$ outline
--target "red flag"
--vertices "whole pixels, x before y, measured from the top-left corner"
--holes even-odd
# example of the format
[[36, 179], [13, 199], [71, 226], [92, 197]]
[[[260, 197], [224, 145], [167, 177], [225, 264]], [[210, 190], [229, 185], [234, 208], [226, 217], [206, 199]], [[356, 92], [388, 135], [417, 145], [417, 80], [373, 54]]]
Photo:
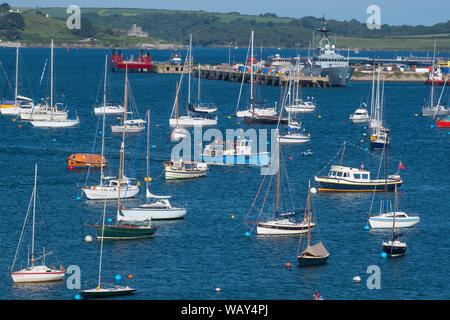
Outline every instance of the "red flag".
[[405, 167], [401, 162], [400, 160], [399, 167], [401, 169], [405, 169]]
[[361, 163], [361, 168], [360, 166], [361, 170], [364, 169], [364, 165], [365, 164]]

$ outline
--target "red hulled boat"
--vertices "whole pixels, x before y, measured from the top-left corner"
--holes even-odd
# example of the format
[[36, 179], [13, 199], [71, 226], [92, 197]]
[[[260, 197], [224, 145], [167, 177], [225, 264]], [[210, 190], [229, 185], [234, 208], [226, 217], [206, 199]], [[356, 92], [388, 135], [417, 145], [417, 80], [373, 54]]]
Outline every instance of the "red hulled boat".
[[450, 128], [450, 116], [445, 117], [447, 118], [438, 119], [436, 122], [437, 127], [440, 128]]
[[150, 52], [147, 50], [141, 50], [138, 58], [133, 59], [133, 57], [124, 60], [121, 50], [113, 50], [111, 56], [111, 69], [113, 72], [118, 71], [125, 71], [125, 67], [127, 64], [128, 71], [143, 72], [152, 72], [152, 66]]

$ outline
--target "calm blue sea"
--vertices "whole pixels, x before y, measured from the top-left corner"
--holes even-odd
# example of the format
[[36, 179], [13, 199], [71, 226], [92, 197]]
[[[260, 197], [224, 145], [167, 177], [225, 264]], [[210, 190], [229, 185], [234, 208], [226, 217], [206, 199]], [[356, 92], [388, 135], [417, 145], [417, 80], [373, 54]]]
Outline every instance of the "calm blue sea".
[[[422, 221], [412, 229], [403, 231], [409, 248], [406, 255], [395, 259], [380, 258], [382, 241], [390, 237], [390, 231], [364, 231], [373, 195], [369, 193], [355, 194], [314, 194], [312, 200], [320, 226], [312, 234], [313, 241], [321, 239], [330, 253], [328, 264], [312, 268], [298, 268], [296, 260], [299, 237], [261, 237], [243, 223], [262, 180], [259, 169], [247, 167], [212, 167], [207, 177], [191, 181], [168, 182], [163, 179], [163, 161], [169, 160], [172, 147], [168, 123], [179, 75], [130, 74], [129, 79], [133, 97], [141, 117], [151, 109], [151, 191], [158, 195], [173, 195], [173, 204], [186, 204], [188, 212], [185, 220], [169, 222], [153, 222], [159, 228], [152, 239], [104, 242], [102, 282], [115, 284], [115, 275], [121, 274], [121, 283], [136, 287], [137, 294], [120, 299], [154, 300], [277, 299], [285, 300], [310, 299], [315, 290], [326, 299], [450, 299], [450, 285], [446, 278], [450, 270], [448, 263], [450, 222], [448, 218], [450, 134], [448, 130], [434, 128], [431, 119], [420, 116], [420, 110], [431, 89], [422, 83], [385, 83], [385, 114], [387, 126], [391, 129], [391, 147], [389, 151], [389, 172], [396, 172], [400, 160], [406, 166], [400, 173], [405, 182], [399, 191], [399, 208], [409, 214], [418, 213]], [[9, 274], [33, 188], [34, 164], [38, 164], [38, 208], [36, 218], [36, 248], [56, 251], [46, 258], [48, 263], [80, 266], [82, 288], [95, 287], [97, 282], [100, 242], [84, 242], [85, 235], [95, 236], [95, 232], [84, 224], [100, 221], [104, 203], [77, 199], [85, 182], [98, 183], [99, 172], [71, 171], [67, 169], [66, 158], [73, 153], [100, 153], [101, 119], [93, 114], [93, 105], [101, 101], [104, 59], [111, 50], [57, 48], [55, 52], [55, 101], [67, 104], [72, 117], [78, 115], [81, 122], [78, 128], [43, 130], [5, 116], [0, 117], [0, 201], [1, 205], [0, 242], [0, 300], [39, 299], [72, 300], [77, 291], [68, 289], [65, 282], [35, 285], [14, 285]], [[368, 140], [364, 127], [351, 124], [347, 118], [360, 104], [370, 98], [371, 82], [351, 82], [347, 88], [304, 88], [303, 96], [314, 96], [317, 102], [317, 111], [299, 118], [311, 136], [310, 144], [283, 147], [282, 182], [292, 191], [283, 195], [280, 200], [295, 204], [295, 208], [304, 208], [308, 183], [318, 173], [325, 173], [330, 165], [340, 162], [338, 152], [344, 141], [348, 142], [343, 164], [359, 167], [362, 163], [376, 176], [381, 152], [366, 151]], [[34, 98], [49, 95], [48, 75], [38, 87], [44, 62], [51, 56], [49, 48], [25, 48], [20, 51], [20, 93]], [[202, 96], [218, 105], [218, 129], [246, 128], [233, 117], [241, 83], [202, 80]], [[244, 62], [247, 48], [193, 48], [196, 63]], [[0, 48], [0, 88], [4, 97], [13, 97], [15, 51], [11, 48]], [[105, 144], [109, 175], [117, 175], [121, 137], [112, 135], [108, 126], [119, 121], [112, 115], [107, 121]], [[123, 102], [124, 73], [109, 73], [109, 96], [113, 101]], [[145, 175], [145, 135], [139, 146], [133, 175], [143, 184]], [[380, 268], [380, 289], [368, 289], [366, 282], [370, 275], [366, 268], [374, 265]], [[270, 104], [280, 99], [280, 87], [261, 87], [259, 93]], [[31, 231], [28, 224], [16, 266], [25, 265]], [[127, 172], [131, 168], [138, 142], [137, 136], [127, 139]], [[360, 52], [360, 56], [396, 57], [410, 52]], [[263, 57], [278, 52], [283, 56], [295, 56], [296, 50], [263, 49]], [[152, 56], [155, 61], [168, 60], [171, 50], [153, 50]], [[107, 205], [107, 217], [115, 217], [115, 201]], [[267, 210], [273, 209], [273, 186], [266, 202]], [[247, 219], [256, 219], [262, 201], [256, 201], [257, 208]], [[185, 80], [179, 106], [186, 105]], [[376, 194], [374, 200], [374, 211], [385, 194]], [[142, 199], [127, 200], [125, 206], [138, 205]], [[314, 151], [312, 158], [300, 155], [307, 149]], [[125, 50], [124, 55], [138, 54], [138, 50]], [[352, 281], [353, 276], [360, 276], [362, 280], [359, 284]], [[442, 99], [448, 103], [448, 90]], [[249, 237], [244, 234], [253, 231]]]

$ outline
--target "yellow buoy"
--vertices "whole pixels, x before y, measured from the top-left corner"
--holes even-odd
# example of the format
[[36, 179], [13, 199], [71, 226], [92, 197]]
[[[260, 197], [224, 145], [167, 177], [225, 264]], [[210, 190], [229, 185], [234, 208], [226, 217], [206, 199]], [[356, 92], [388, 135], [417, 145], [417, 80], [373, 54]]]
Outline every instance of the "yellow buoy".
[[150, 177], [146, 177], [145, 176], [144, 181], [148, 182], [146, 181], [151, 182], [152, 180], [152, 178]]
[[156, 127], [159, 127], [159, 124], [156, 124]]
[[122, 118], [120, 117], [115, 118], [119, 120]]
[[141, 184], [139, 180], [137, 183], [137, 186], [140, 186]]
[[17, 121], [15, 120], [17, 119], [12, 119], [13, 122]]
[[234, 215], [232, 215], [231, 218], [234, 219]]
[[229, 119], [232, 117], [230, 116], [226, 117]]
[[418, 115], [416, 112], [415, 116], [417, 117]]
[[322, 116], [320, 115], [318, 115], [318, 118], [322, 118]]

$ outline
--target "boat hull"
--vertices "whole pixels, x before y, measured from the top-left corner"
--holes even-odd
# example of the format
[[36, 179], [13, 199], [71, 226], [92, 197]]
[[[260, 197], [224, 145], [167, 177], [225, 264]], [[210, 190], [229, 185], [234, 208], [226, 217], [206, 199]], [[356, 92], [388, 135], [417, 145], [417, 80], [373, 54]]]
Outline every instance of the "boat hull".
[[102, 238], [105, 240], [119, 240], [136, 239], [152, 237], [155, 232], [157, 231], [157, 227], [142, 227], [117, 225], [111, 226], [105, 225], [102, 232], [102, 226], [97, 226], [97, 239], [101, 240]]
[[260, 235], [295, 235], [305, 233], [309, 232], [308, 231], [308, 226], [289, 226], [273, 225], [265, 223], [261, 223], [257, 225], [257, 234]]
[[328, 76], [330, 85], [334, 87], [346, 87], [354, 71], [355, 70], [351, 67], [331, 67], [329, 68], [322, 68], [321, 74], [322, 78]]
[[137, 290], [129, 287], [121, 287], [119, 288], [100, 288], [90, 289], [79, 291], [79, 293], [82, 297], [86, 299], [95, 298], [101, 298], [118, 296], [132, 294]]
[[165, 179], [168, 180], [189, 179], [197, 178], [206, 176], [209, 170], [210, 169], [190, 171], [173, 169], [166, 167], [165, 168]]
[[134, 128], [132, 127], [116, 126], [112, 125], [114, 126], [111, 126], [112, 133], [119, 134], [123, 133], [130, 134], [135, 134], [139, 133], [143, 131], [144, 127], [138, 127]]
[[[118, 198], [118, 191], [117, 187], [112, 187], [104, 186], [102, 187], [98, 186], [94, 186], [90, 188], [83, 188], [82, 190], [85, 194], [88, 199], [93, 200], [116, 199]], [[130, 198], [136, 196], [140, 189], [136, 186], [132, 185], [127, 188], [121, 188], [120, 193], [120, 198]]]
[[106, 106], [108, 107], [98, 107], [94, 108], [94, 114], [97, 115], [104, 115], [102, 114], [109, 115], [122, 115], [124, 112], [124, 108], [122, 107], [110, 107]]
[[264, 166], [269, 165], [270, 161], [270, 153], [261, 153], [259, 154], [251, 155], [247, 156], [242, 155], [236, 156], [210, 156], [202, 155], [202, 162], [212, 165], [243, 165]]
[[299, 267], [300, 266], [310, 266], [319, 265], [327, 263], [327, 262], [329, 255], [321, 257], [305, 256], [298, 256], [297, 258]]
[[186, 208], [174, 208], [168, 209], [160, 208], [162, 209], [147, 207], [144, 205], [134, 208], [126, 209], [122, 209], [121, 211], [123, 215], [125, 220], [136, 221], [145, 219], [158, 220], [166, 220], [183, 219], [186, 215]]
[[389, 256], [394, 257], [403, 255], [406, 253], [406, 249], [407, 249], [406, 243], [402, 243], [396, 244], [395, 242], [397, 241], [394, 241], [394, 245], [391, 241], [387, 242], [383, 242], [382, 246], [383, 252], [384, 252]]
[[178, 125], [180, 127], [197, 127], [216, 126], [217, 124], [217, 119], [202, 118], [180, 117], [178, 119], [174, 118], [169, 119], [169, 124], [172, 128]]
[[371, 182], [361, 183], [345, 181], [334, 181], [330, 179], [315, 177], [315, 181], [317, 182], [317, 189], [322, 192], [364, 192], [381, 191], [385, 191], [385, 186], [388, 191], [394, 191], [396, 183], [399, 188], [402, 184], [402, 180], [398, 180], [398, 181], [390, 179], [388, 180], [387, 184], [383, 181], [375, 182]]
[[437, 127], [440, 128], [449, 128], [450, 126], [450, 120], [437, 120], [436, 123]]
[[[372, 218], [369, 218], [369, 224], [372, 229], [392, 229], [393, 227], [393, 218], [374, 217], [370, 217]], [[420, 218], [418, 217], [411, 217], [409, 218], [396, 218], [395, 221], [395, 227], [398, 228], [407, 228], [412, 227], [419, 222], [420, 222]]]
[[278, 139], [281, 144], [297, 144], [306, 143], [310, 141], [310, 137], [309, 137], [305, 135], [283, 135], [285, 136], [280, 136]]
[[64, 128], [77, 126], [79, 124], [79, 120], [78, 119], [74, 120], [69, 120], [65, 119], [67, 120], [34, 120], [30, 123], [34, 126], [32, 127], [45, 128]]
[[34, 270], [31, 267], [31, 271], [26, 269], [19, 271], [11, 273], [12, 280], [16, 283], [25, 283], [44, 282], [59, 281], [64, 279], [65, 272], [61, 270], [51, 270], [51, 272], [42, 272]]

